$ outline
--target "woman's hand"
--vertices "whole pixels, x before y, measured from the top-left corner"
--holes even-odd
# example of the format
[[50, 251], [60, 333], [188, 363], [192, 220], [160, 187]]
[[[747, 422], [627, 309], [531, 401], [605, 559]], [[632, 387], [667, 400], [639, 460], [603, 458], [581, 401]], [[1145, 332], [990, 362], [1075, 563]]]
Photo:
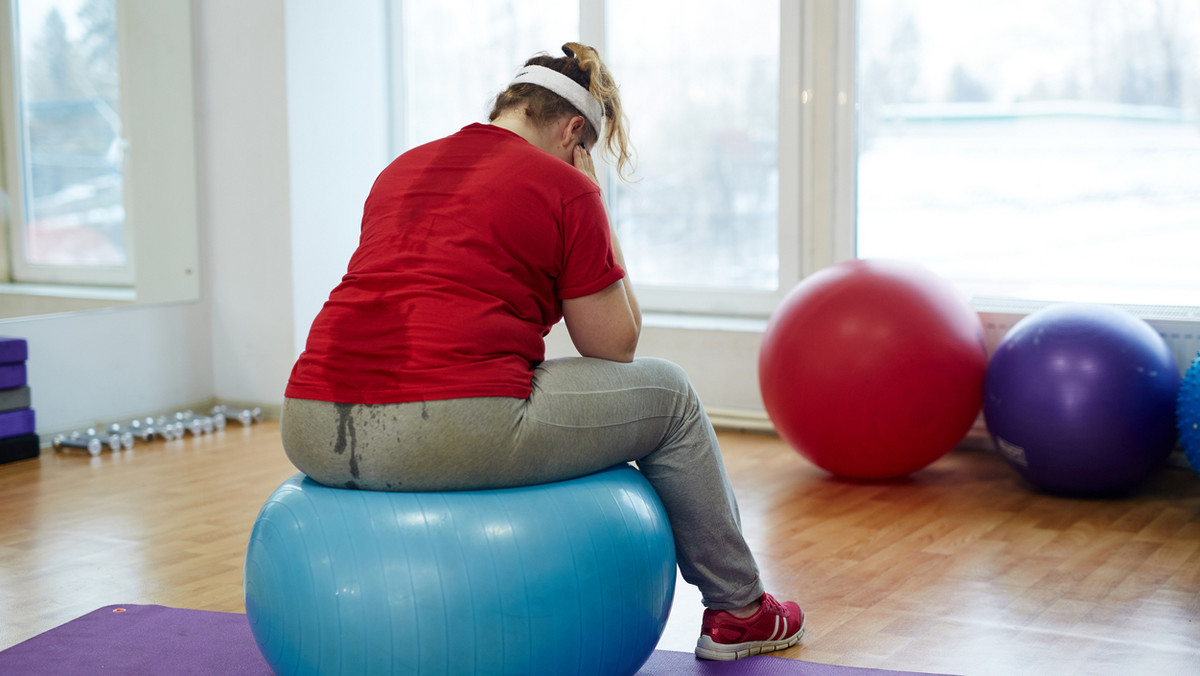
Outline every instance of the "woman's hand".
[[[562, 311], [565, 323], [573, 343], [582, 356], [625, 362], [633, 360], [640, 336], [642, 317], [638, 303], [627, 276], [604, 289], [588, 296], [562, 301]], [[573, 148], [573, 165], [599, 187], [591, 154], [580, 144]], [[613, 257], [622, 268], [627, 267], [614, 229], [610, 228]]]
[[589, 152], [581, 144], [575, 146], [573, 156], [573, 165], [590, 179], [594, 183], [598, 186], [599, 182], [597, 178], [592, 158]]

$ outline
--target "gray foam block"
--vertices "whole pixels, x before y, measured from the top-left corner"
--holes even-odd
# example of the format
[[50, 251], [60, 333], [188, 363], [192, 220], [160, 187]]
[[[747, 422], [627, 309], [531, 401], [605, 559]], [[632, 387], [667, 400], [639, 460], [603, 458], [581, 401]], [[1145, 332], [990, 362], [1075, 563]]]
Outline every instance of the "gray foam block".
[[18, 387], [6, 389], [0, 389], [0, 412], [27, 408], [31, 408], [31, 389], [26, 385]]

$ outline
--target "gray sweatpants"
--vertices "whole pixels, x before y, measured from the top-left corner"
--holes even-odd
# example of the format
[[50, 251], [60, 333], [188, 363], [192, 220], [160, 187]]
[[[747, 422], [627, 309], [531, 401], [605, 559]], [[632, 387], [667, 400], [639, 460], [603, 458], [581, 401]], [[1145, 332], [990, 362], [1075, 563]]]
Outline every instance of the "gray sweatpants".
[[764, 592], [755, 561], [742, 535], [737, 505], [721, 457], [715, 433], [685, 372], [673, 363], [657, 359], [639, 359], [627, 364], [587, 358], [546, 360], [535, 370], [532, 395], [526, 400], [495, 397], [377, 405], [342, 404], [287, 398], [282, 415], [282, 440], [290, 461], [314, 480], [330, 486], [393, 491], [436, 491], [485, 489], [539, 484], [580, 476], [633, 460], [660, 496], [673, 529], [678, 563], [684, 579], [700, 588], [705, 606], [717, 609], [741, 608], [757, 599]]

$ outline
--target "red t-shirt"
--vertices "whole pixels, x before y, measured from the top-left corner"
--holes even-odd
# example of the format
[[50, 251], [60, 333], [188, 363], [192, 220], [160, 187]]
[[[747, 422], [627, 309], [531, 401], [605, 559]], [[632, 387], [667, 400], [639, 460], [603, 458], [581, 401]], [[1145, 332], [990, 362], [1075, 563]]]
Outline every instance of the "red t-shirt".
[[349, 262], [348, 270], [312, 324], [306, 347], [293, 369], [284, 396], [347, 403], [391, 403], [487, 396], [526, 398], [530, 395], [533, 367], [544, 359], [544, 337], [561, 318], [561, 301], [598, 292], [625, 276], [614, 260], [608, 223], [597, 186], [578, 170], [501, 127], [477, 124], [403, 154], [379, 175], [366, 201], [359, 246]]

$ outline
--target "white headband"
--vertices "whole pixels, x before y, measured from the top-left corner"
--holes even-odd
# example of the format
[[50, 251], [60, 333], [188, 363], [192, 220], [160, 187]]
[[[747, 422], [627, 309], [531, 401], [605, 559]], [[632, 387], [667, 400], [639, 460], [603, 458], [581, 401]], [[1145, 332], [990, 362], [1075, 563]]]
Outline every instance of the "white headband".
[[603, 121], [603, 109], [600, 103], [587, 89], [571, 78], [550, 68], [536, 65], [522, 67], [510, 85], [522, 83], [534, 84], [545, 88], [564, 98], [579, 110], [600, 135]]

